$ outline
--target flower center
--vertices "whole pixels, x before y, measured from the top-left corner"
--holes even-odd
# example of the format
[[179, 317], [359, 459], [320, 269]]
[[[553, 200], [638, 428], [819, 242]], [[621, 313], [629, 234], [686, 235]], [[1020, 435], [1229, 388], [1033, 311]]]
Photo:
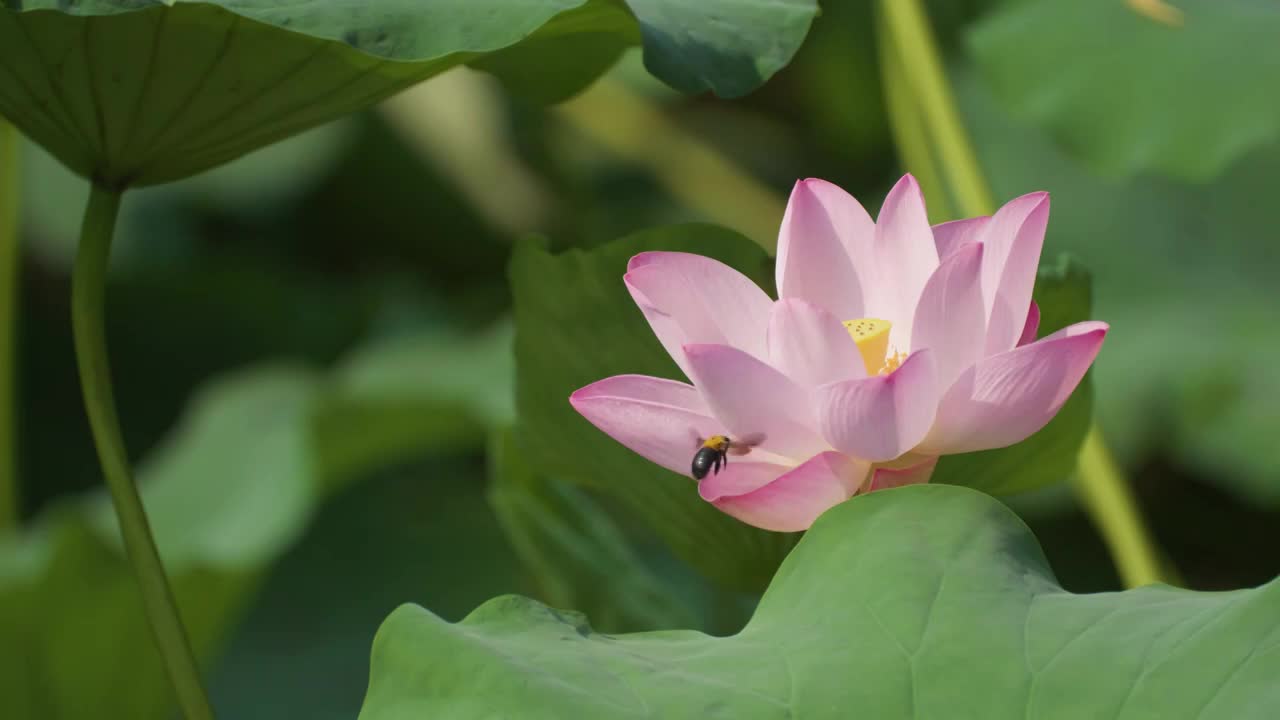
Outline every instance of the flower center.
[[875, 318], [860, 318], [843, 322], [843, 324], [855, 342], [863, 359], [868, 375], [882, 375], [890, 373], [899, 366], [906, 356], [895, 349], [890, 354], [889, 336], [892, 325], [889, 321]]

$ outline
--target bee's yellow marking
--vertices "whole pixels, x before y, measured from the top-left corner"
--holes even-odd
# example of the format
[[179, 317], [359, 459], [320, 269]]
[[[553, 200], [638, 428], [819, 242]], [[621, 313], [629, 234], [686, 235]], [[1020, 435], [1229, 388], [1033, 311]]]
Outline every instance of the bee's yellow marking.
[[1174, 27], [1183, 26], [1184, 16], [1181, 10], [1168, 4], [1162, 0], [1126, 0], [1128, 6], [1136, 12], [1158, 22]]
[[872, 318], [861, 318], [847, 321], [843, 324], [857, 345], [864, 362], [868, 375], [884, 374], [896, 368], [903, 358], [899, 352], [889, 356], [889, 335], [892, 324], [887, 320]]
[[704, 440], [703, 447], [722, 452], [726, 451], [731, 444], [730, 438], [723, 435], [716, 435]]

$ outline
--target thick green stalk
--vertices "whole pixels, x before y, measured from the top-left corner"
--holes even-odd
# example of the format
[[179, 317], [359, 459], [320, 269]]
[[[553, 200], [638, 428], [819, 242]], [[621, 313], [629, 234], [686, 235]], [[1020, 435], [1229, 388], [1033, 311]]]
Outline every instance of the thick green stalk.
[[887, 113], [890, 119], [890, 129], [903, 167], [909, 168], [919, 183], [927, 200], [930, 220], [935, 223], [955, 219], [955, 214], [932, 147], [929, 135], [915, 101], [915, 97], [905, 82], [900, 51], [887, 29], [882, 13], [877, 13], [878, 21], [880, 58]]
[[20, 493], [17, 474], [16, 441], [16, 335], [20, 252], [18, 243], [19, 165], [20, 142], [17, 129], [0, 117], [0, 534], [17, 527], [20, 504]]
[[648, 170], [669, 193], [709, 220], [737, 230], [758, 243], [771, 255], [775, 254], [778, 223], [785, 208], [785, 201], [711, 145], [669, 119], [650, 102], [629, 90], [621, 83], [604, 78], [597, 82], [587, 91], [556, 107], [556, 112], [585, 134], [614, 153]]
[[941, 165], [962, 216], [989, 215], [994, 209], [994, 202], [972, 145], [961, 120], [957, 104], [943, 70], [942, 59], [920, 0], [882, 0], [881, 11], [890, 37], [884, 40], [892, 43], [902, 64], [903, 76], [916, 100], [915, 107], [920, 110], [941, 160]]
[[[881, 10], [888, 36], [882, 40], [894, 47], [901, 62], [902, 77], [916, 98], [915, 105], [921, 112], [960, 212], [965, 216], [990, 215], [995, 209], [992, 195], [960, 116], [957, 103], [944, 73], [942, 59], [920, 0], [881, 0]], [[1168, 579], [1160, 572], [1156, 547], [1141, 519], [1141, 514], [1124, 477], [1095, 424], [1082, 448], [1078, 467], [1076, 489], [1103, 535], [1126, 585], [1130, 587]]]
[[1123, 584], [1127, 587], [1136, 587], [1171, 580], [1162, 573], [1162, 564], [1151, 541], [1129, 485], [1095, 425], [1088, 434], [1081, 450], [1076, 481], [1085, 508], [1101, 529]]
[[139, 494], [131, 474], [117, 416], [106, 350], [104, 314], [105, 285], [112, 239], [121, 197], [119, 192], [93, 184], [85, 214], [72, 280], [72, 319], [76, 353], [84, 399], [99, 459], [119, 522], [126, 552], [134, 569], [151, 629], [184, 715], [189, 720], [212, 720], [213, 713], [201, 682], [199, 670], [163, 568]]

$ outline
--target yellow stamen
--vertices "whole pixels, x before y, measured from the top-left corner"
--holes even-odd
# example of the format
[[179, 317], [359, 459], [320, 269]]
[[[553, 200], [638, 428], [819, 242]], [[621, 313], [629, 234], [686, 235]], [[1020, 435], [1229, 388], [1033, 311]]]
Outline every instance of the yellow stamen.
[[885, 374], [891, 372], [899, 366], [905, 356], [895, 351], [891, 356], [889, 352], [889, 335], [892, 324], [887, 320], [872, 318], [858, 318], [843, 323], [861, 353], [868, 375]]
[[895, 350], [891, 355], [887, 357], [883, 365], [878, 372], [879, 375], [886, 375], [897, 369], [906, 358], [906, 354], [899, 352]]

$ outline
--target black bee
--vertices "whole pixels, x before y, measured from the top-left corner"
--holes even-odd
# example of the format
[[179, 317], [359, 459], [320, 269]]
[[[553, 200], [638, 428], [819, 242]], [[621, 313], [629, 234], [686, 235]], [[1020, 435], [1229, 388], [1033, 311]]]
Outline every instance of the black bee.
[[692, 461], [691, 473], [695, 479], [701, 480], [711, 473], [718, 473], [722, 467], [727, 466], [729, 454], [742, 455], [750, 451], [751, 447], [758, 443], [747, 441], [735, 441], [725, 435], [716, 435], [701, 441]]

